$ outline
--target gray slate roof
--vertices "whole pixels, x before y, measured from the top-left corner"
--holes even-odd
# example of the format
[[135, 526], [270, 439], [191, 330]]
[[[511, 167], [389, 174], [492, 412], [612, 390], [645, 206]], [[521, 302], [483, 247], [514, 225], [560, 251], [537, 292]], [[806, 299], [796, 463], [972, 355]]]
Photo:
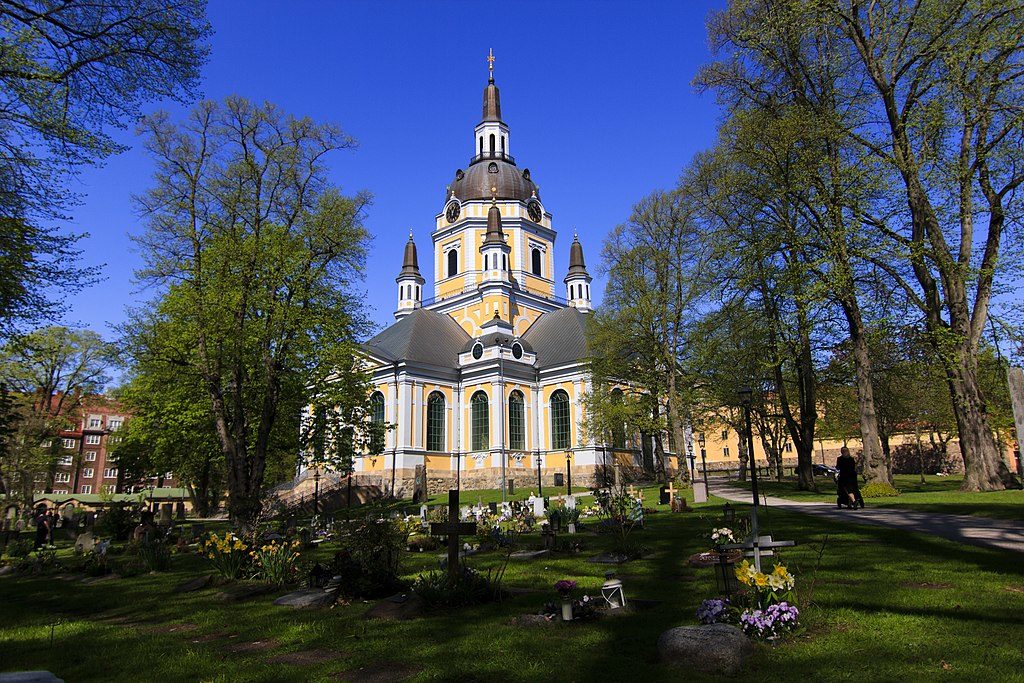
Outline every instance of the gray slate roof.
[[538, 368], [542, 369], [579, 361], [589, 356], [586, 338], [587, 315], [572, 306], [568, 306], [559, 310], [545, 313], [534, 322], [523, 336], [522, 340], [533, 348], [536, 354]]
[[363, 344], [370, 351], [391, 361], [405, 360], [425, 363], [454, 369], [458, 367], [458, 356], [461, 349], [471, 338], [450, 316], [430, 310], [420, 308], [404, 317]]

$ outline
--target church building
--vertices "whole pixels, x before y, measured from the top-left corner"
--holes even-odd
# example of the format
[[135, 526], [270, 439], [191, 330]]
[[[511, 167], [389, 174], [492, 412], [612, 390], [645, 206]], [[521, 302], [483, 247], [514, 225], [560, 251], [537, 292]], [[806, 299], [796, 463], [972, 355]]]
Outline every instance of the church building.
[[[382, 454], [356, 458], [355, 477], [400, 496], [410, 495], [417, 467], [421, 466], [431, 493], [449, 488], [499, 488], [503, 480], [513, 480], [515, 488], [560, 485], [591, 485], [598, 481], [605, 450], [582, 432], [583, 396], [588, 389], [586, 324], [591, 309], [591, 284], [581, 243], [575, 236], [568, 250], [568, 273], [561, 283], [555, 283], [556, 235], [552, 217], [528, 168], [519, 165], [511, 153], [510, 129], [502, 117], [499, 90], [493, 78], [493, 57], [489, 57], [491, 74], [483, 93], [482, 119], [474, 128], [469, 166], [456, 170], [435, 218], [431, 255], [422, 268], [411, 233], [397, 279], [396, 322], [363, 344], [373, 368], [372, 419], [392, 425]], [[425, 297], [426, 269], [433, 281], [433, 296]]]

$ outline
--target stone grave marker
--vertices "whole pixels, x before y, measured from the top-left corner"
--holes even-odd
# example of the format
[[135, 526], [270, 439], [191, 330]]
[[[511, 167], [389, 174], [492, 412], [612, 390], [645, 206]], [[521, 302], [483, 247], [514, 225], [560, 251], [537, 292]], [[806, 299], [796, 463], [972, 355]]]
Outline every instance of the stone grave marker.
[[163, 503], [160, 507], [159, 525], [165, 527], [171, 525], [173, 520], [173, 503]]
[[463, 535], [472, 535], [476, 533], [476, 522], [457, 522], [457, 515], [459, 508], [459, 492], [456, 488], [449, 490], [448, 521], [440, 523], [431, 523], [431, 534], [436, 535], [442, 535], [447, 536], [448, 556], [448, 568], [449, 576], [453, 583], [458, 581], [460, 577], [459, 560], [459, 537]]
[[488, 505], [489, 512], [496, 515], [498, 512], [498, 503], [496, 502], [489, 502]]
[[414, 472], [414, 480], [413, 503], [424, 503], [427, 499], [426, 469], [424, 465], [416, 465]]
[[540, 518], [545, 516], [545, 506], [543, 498], [532, 498], [532, 504], [533, 510], [535, 517]]
[[79, 534], [75, 542], [75, 546], [74, 547], [76, 552], [88, 553], [93, 551], [95, 547], [95, 539], [92, 531], [86, 531], [85, 533]]
[[564, 500], [566, 509], [572, 510], [576, 509], [576, 496], [572, 495], [567, 495]]
[[429, 528], [428, 518], [429, 512], [427, 504], [421, 504], [419, 514], [421, 526], [424, 530]]
[[185, 505], [183, 501], [178, 501], [175, 506], [175, 517], [177, 521], [182, 522], [186, 521], [186, 514]]

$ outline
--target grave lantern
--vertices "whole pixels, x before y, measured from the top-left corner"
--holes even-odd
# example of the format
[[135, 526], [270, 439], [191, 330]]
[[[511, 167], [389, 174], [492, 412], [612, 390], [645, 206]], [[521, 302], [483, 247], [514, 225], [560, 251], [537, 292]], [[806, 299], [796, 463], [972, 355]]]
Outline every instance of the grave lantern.
[[626, 600], [623, 593], [621, 580], [614, 578], [612, 573], [608, 573], [606, 582], [602, 585], [601, 592], [603, 598], [610, 609], [618, 609], [626, 606]]
[[736, 580], [734, 567], [733, 563], [727, 561], [726, 553], [718, 552], [718, 561], [714, 566], [716, 583], [720, 595], [727, 599], [731, 600], [732, 596], [736, 589]]
[[723, 520], [726, 525], [730, 526], [734, 523], [735, 519], [735, 509], [730, 503], [726, 503], [723, 508]]

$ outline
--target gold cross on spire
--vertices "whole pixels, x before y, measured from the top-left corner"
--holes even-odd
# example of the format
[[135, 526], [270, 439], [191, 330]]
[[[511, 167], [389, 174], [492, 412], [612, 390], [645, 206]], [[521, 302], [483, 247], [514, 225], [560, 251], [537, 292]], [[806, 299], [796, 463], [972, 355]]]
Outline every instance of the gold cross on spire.
[[495, 59], [493, 52], [493, 48], [489, 48], [489, 53], [487, 57], [489, 72], [489, 80], [493, 83], [493, 66]]

